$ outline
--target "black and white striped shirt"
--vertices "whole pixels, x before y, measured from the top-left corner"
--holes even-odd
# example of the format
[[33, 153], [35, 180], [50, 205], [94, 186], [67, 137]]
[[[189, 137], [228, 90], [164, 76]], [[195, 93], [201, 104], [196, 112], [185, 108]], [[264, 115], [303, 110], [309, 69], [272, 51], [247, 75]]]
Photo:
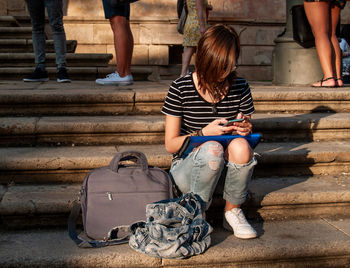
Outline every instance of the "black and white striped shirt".
[[203, 99], [196, 89], [194, 84], [192, 74], [188, 74], [173, 81], [170, 87], [164, 104], [162, 109], [162, 113], [168, 115], [182, 118], [181, 127], [181, 136], [202, 128], [214, 120], [220, 118], [225, 118], [229, 120], [235, 119], [238, 113], [241, 112], [245, 115], [249, 115], [255, 112], [250, 88], [246, 80], [242, 78], [236, 78], [233, 85], [229, 89], [224, 99], [214, 105]]

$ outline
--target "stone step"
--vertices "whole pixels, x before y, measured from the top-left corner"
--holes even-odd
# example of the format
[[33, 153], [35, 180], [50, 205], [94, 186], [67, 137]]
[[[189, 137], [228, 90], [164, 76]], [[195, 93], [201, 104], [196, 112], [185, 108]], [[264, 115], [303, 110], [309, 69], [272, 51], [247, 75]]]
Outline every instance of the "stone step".
[[259, 238], [251, 240], [243, 240], [235, 238], [230, 232], [224, 230], [220, 227], [216, 227], [211, 235], [212, 240], [211, 247], [203, 254], [186, 259], [176, 259], [154, 258], [135, 251], [125, 244], [97, 249], [79, 249], [68, 236], [67, 231], [58, 229], [46, 230], [1, 231], [1, 237], [4, 242], [0, 254], [0, 266], [5, 267], [20, 267], [24, 266], [49, 267], [130, 267], [244, 267], [256, 268], [261, 267], [287, 267], [291, 268], [310, 267], [348, 267], [350, 262], [350, 223], [348, 219], [322, 218], [313, 220], [280, 221], [272, 222], [258, 222], [253, 224], [258, 231]]
[[26, 27], [10, 26], [12, 27], [4, 26], [0, 26], [0, 38], [3, 39], [31, 39], [32, 37], [32, 27]]
[[[149, 164], [165, 169], [170, 167], [172, 156], [165, 151], [164, 145], [160, 144], [153, 145], [127, 145], [105, 146], [83, 146], [41, 147], [6, 147], [0, 148], [0, 182], [7, 183], [62, 182], [81, 182], [85, 176], [91, 169], [108, 165], [110, 161], [117, 152], [128, 150], [138, 150], [144, 152], [148, 158]], [[332, 141], [334, 142], [312, 142], [308, 143], [302, 142], [274, 143], [260, 143], [257, 147], [255, 151], [259, 154], [258, 159], [259, 164], [256, 168], [255, 173], [256, 177], [285, 176], [326, 175], [328, 174], [337, 175], [345, 173], [350, 173], [350, 146], [349, 142]]]
[[[109, 62], [113, 58], [113, 54], [99, 53], [66, 53], [67, 66], [76, 67], [86, 67], [90, 66], [99, 67], [107, 67]], [[34, 66], [34, 62], [35, 58], [34, 53], [0, 53], [0, 67], [23, 67]], [[46, 53], [46, 66], [56, 66], [56, 53]]]
[[0, 146], [26, 146], [49, 145], [99, 145], [130, 144], [159, 144], [164, 142], [164, 116], [156, 115], [150, 115], [146, 116], [97, 116], [91, 117], [83, 116], [61, 117], [2, 117], [0, 124]]
[[[92, 81], [74, 81], [69, 84], [62, 84], [52, 81], [45, 83], [24, 83], [20, 81], [1, 81], [0, 86], [0, 115], [38, 115], [42, 116], [49, 115], [105, 115], [128, 114], [160, 114], [171, 80], [161, 80], [157, 82], [137, 81], [132, 86], [101, 86]], [[350, 100], [349, 87], [334, 89], [322, 89], [322, 94], [316, 89], [309, 87], [298, 87], [272, 86], [268, 83], [252, 83], [251, 87], [257, 113], [285, 113], [350, 112]], [[73, 79], [77, 78], [93, 80], [114, 71], [114, 67], [83, 67], [79, 68], [69, 67], [69, 74]], [[0, 68], [0, 78], [4, 80], [13, 79], [22, 80], [24, 76], [32, 72], [34, 68]], [[153, 71], [151, 67], [133, 66], [132, 70], [135, 80], [147, 78]], [[51, 78], [55, 79], [56, 67], [48, 68]]]
[[[248, 217], [252, 219], [267, 221], [272, 220], [309, 219], [313, 218], [334, 216], [350, 218], [350, 179], [348, 175], [334, 176], [296, 177], [261, 178], [253, 180], [249, 188], [250, 195], [249, 206], [245, 209]], [[25, 222], [26, 227], [65, 226], [71, 209], [72, 202], [77, 199], [81, 184], [46, 184], [18, 185], [14, 184], [8, 186], [4, 185], [0, 186], [0, 215], [2, 224], [8, 228], [21, 228]], [[221, 194], [214, 195], [213, 203], [207, 214], [207, 218], [214, 226], [222, 223], [222, 212], [224, 208], [224, 201]]]
[[324, 112], [322, 113], [308, 113], [306, 114], [280, 113], [271, 114], [257, 113], [252, 115], [254, 131], [262, 133], [264, 141], [286, 141], [290, 140], [305, 141], [315, 141], [346, 140], [350, 139], [350, 113], [330, 113]]
[[[0, 124], [0, 136], [1, 134], [0, 146], [30, 146], [53, 145], [77, 145], [150, 144], [162, 144], [164, 140], [164, 116], [158, 115], [148, 115], [146, 116], [138, 115], [123, 116], [71, 116], [49, 117], [2, 117]], [[259, 114], [253, 115], [253, 124], [255, 132], [263, 133], [263, 141], [295, 141], [299, 140], [308, 141], [350, 140], [350, 117], [348, 113], [338, 113], [334, 114], [324, 113], [316, 113], [312, 114]]]
[[[30, 39], [0, 39], [0, 53], [28, 53], [33, 52], [33, 47], [32, 40]], [[67, 40], [67, 53], [74, 53], [77, 46], [77, 41], [75, 40]], [[54, 53], [54, 47], [53, 40], [46, 40], [46, 53]]]
[[0, 16], [0, 27], [12, 27], [19, 26], [18, 22], [16, 20], [13, 16]]
[[[84, 83], [80, 80], [89, 80], [91, 85], [95, 84], [95, 80], [98, 78], [104, 78], [108, 74], [115, 72], [115, 66], [101, 67], [92, 66], [91, 61], [90, 64], [85, 65], [88, 67], [74, 67], [68, 66], [68, 73], [70, 77], [74, 83], [74, 87], [78, 84]], [[0, 67], [0, 80], [18, 80], [16, 81], [6, 81], [6, 88], [12, 88], [11, 84], [17, 82], [21, 83], [20, 89], [26, 89], [34, 87], [36, 88], [42, 83], [26, 83], [31, 85], [23, 85], [23, 78], [33, 72], [34, 67]], [[47, 89], [51, 90], [56, 88], [61, 90], [70, 89], [71, 91], [72, 87], [71, 85], [64, 82], [65, 86], [61, 85], [57, 85], [56, 80], [56, 67], [47, 67], [48, 74], [51, 81], [43, 84], [43, 89]], [[147, 80], [147, 77], [152, 74], [154, 68], [147, 66], [132, 66], [133, 77], [135, 81], [143, 81]], [[79, 114], [87, 107], [83, 105], [79, 110], [78, 108]], [[100, 111], [101, 107], [96, 110]], [[116, 113], [113, 110], [112, 114]], [[77, 87], [81, 89], [80, 85]], [[42, 110], [38, 113], [41, 114]], [[61, 105], [60, 108], [64, 108]], [[110, 89], [113, 87], [109, 87]]]
[[[19, 25], [24, 26], [28, 26], [28, 27], [32, 25], [31, 23], [31, 19], [29, 15], [15, 15], [14, 18], [15, 18], [17, 22], [18, 20]], [[50, 28], [48, 18], [46, 15], [45, 18], [46, 26], [49, 26]]]
[[350, 180], [349, 173], [344, 175], [304, 177], [265, 178], [260, 178], [253, 180], [250, 186], [250, 191], [252, 195], [248, 208], [250, 216], [255, 218], [260, 217], [266, 220], [275, 220], [308, 218], [333, 216], [350, 217]]

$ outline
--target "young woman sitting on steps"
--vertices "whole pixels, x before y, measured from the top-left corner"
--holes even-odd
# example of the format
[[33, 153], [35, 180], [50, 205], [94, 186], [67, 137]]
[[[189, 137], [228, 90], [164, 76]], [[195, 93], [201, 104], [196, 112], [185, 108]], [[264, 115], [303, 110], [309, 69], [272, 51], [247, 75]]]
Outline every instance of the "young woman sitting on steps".
[[[195, 71], [175, 80], [171, 85], [162, 110], [166, 116], [165, 135], [165, 146], [167, 151], [174, 154], [178, 152], [187, 136], [194, 135], [202, 135], [207, 136], [228, 134], [234, 132], [244, 136], [248, 135], [253, 130], [250, 116], [254, 111], [253, 102], [249, 85], [245, 79], [236, 77], [236, 66], [240, 50], [239, 37], [233, 29], [224, 25], [216, 25], [209, 28], [199, 40], [195, 64]], [[245, 138], [235, 138], [225, 150], [222, 145], [214, 140], [206, 142], [196, 148], [185, 158], [175, 158], [172, 163], [170, 173], [179, 189], [184, 193], [191, 192], [199, 195], [206, 203], [206, 209], [210, 205], [212, 196], [220, 177], [225, 181], [223, 197], [226, 201], [224, 217], [225, 226], [234, 231], [236, 237], [244, 239], [254, 238], [258, 235], [247, 221], [240, 207], [246, 200], [248, 185], [251, 179], [254, 167], [257, 163], [252, 150]], [[223, 126], [227, 121], [236, 118], [243, 118], [244, 122], [236, 122], [229, 126]]]

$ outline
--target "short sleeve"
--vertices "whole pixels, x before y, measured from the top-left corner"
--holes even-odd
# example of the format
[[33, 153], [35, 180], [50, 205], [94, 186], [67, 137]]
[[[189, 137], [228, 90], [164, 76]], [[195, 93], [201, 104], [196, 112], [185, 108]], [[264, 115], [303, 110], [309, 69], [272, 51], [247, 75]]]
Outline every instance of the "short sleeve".
[[178, 87], [178, 85], [174, 80], [171, 85], [170, 87], [166, 98], [162, 109], [162, 113], [166, 115], [169, 115], [177, 117], [182, 117], [183, 113], [183, 109], [181, 93]]
[[245, 83], [242, 90], [241, 99], [239, 110], [241, 112], [245, 115], [250, 115], [254, 113], [255, 111], [253, 100], [249, 84], [246, 81]]

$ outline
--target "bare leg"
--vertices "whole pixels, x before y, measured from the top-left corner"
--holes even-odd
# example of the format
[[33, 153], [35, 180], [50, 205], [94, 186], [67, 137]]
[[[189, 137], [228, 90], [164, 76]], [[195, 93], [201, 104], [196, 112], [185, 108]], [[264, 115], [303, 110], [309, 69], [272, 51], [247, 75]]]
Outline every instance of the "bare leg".
[[191, 58], [194, 53], [196, 49], [196, 47], [185, 47], [182, 59], [182, 63], [181, 76], [182, 76], [186, 75]]
[[335, 76], [338, 80], [337, 81], [338, 86], [343, 86], [343, 82], [341, 79], [342, 70], [341, 69], [341, 56], [342, 58], [341, 51], [339, 46], [339, 42], [336, 35], [336, 28], [339, 21], [340, 13], [341, 9], [339, 7], [335, 6], [331, 9], [331, 24], [332, 22], [331, 31], [331, 40], [335, 55], [335, 60], [334, 62], [335, 66], [333, 66], [333, 70], [335, 70]]
[[[336, 74], [332, 62], [334, 62], [334, 49], [331, 40], [331, 17], [330, 4], [327, 2], [304, 2], [305, 11], [312, 29], [315, 39], [316, 48], [320, 62], [324, 75], [324, 79], [335, 77]], [[324, 86], [335, 86], [336, 84], [335, 79], [330, 79], [321, 84]], [[320, 86], [320, 81], [312, 85], [315, 86]]]
[[114, 43], [116, 55], [117, 65], [116, 69], [120, 76], [120, 77], [124, 77], [131, 74], [131, 63], [133, 51], [134, 42], [132, 33], [130, 27], [129, 21], [125, 17], [121, 16], [115, 16], [110, 18], [110, 22], [111, 26], [114, 36]]
[[[241, 138], [243, 139], [238, 138], [238, 139], [233, 140], [230, 144], [227, 150], [228, 156], [227, 156], [229, 161], [238, 164], [245, 164], [249, 162], [250, 162], [253, 157], [253, 152], [248, 143], [245, 139]], [[231, 210], [232, 208], [236, 208], [240, 207], [240, 205], [229, 203], [231, 202], [226, 201], [225, 208], [225, 212]]]

